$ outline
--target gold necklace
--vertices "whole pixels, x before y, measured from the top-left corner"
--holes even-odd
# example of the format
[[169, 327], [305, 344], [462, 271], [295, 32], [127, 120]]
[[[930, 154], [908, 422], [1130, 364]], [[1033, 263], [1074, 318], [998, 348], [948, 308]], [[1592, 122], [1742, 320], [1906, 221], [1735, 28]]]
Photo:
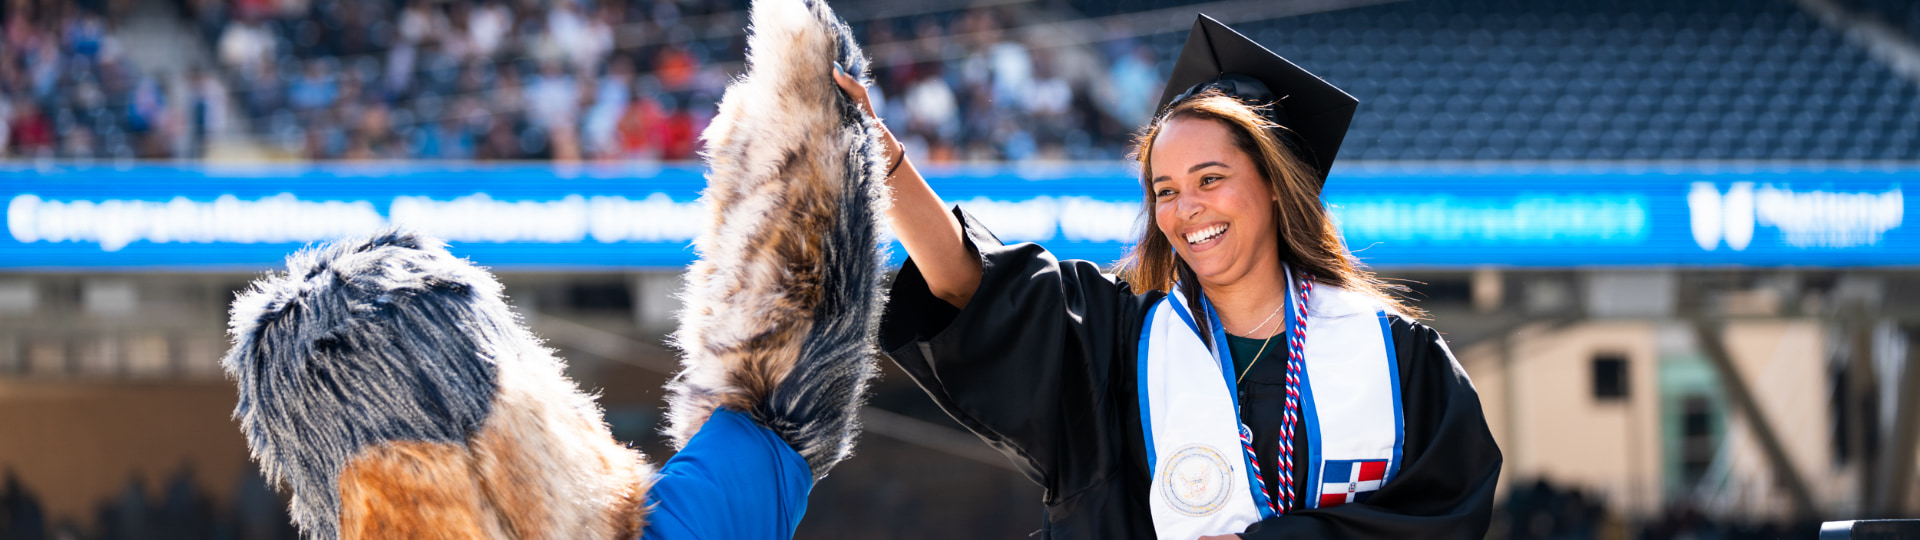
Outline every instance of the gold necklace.
[[[1250, 371], [1261, 357], [1273, 338], [1284, 332], [1271, 335], [1263, 342], [1262, 346], [1256, 354], [1249, 362], [1246, 369], [1242, 371], [1236, 378], [1236, 384], [1240, 383]], [[1286, 306], [1284, 301], [1267, 319], [1262, 321], [1254, 330], [1257, 331], [1274, 318]]]

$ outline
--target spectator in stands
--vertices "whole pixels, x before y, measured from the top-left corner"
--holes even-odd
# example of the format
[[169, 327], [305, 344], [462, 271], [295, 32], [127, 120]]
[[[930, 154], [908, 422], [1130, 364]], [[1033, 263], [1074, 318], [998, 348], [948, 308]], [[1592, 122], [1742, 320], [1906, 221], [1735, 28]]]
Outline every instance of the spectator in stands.
[[49, 43], [38, 42], [25, 57], [28, 77], [32, 95], [35, 99], [45, 102], [55, 100], [62, 64], [59, 48]]
[[[904, 100], [907, 128], [909, 136], [920, 139], [933, 146], [940, 141], [954, 140], [959, 133], [961, 115], [958, 106], [958, 101], [951, 87], [942, 76], [942, 65], [936, 62], [925, 62], [914, 70], [920, 78], [907, 89]], [[930, 152], [945, 154], [949, 153], [929, 148]]]
[[1151, 48], [1144, 45], [1138, 45], [1133, 47], [1110, 64], [1106, 84], [1095, 86], [1102, 110], [1125, 126], [1143, 126], [1150, 118], [1151, 110], [1147, 105], [1161, 90], [1161, 77], [1154, 65], [1154, 54]]
[[0, 538], [40, 539], [46, 537], [46, 525], [44, 513], [36, 497], [25, 489], [15, 471], [10, 468], [5, 473], [4, 487], [0, 489]]
[[528, 109], [528, 98], [523, 91], [517, 70], [509, 65], [497, 70], [493, 86], [488, 92], [488, 108], [499, 113], [495, 119], [517, 118]]
[[551, 130], [563, 125], [572, 127], [576, 122], [580, 100], [580, 92], [572, 76], [564, 71], [561, 63], [549, 61], [541, 64], [539, 74], [528, 83], [526, 88], [527, 118], [535, 127]]
[[653, 139], [650, 127], [660, 121], [663, 115], [657, 102], [639, 93], [631, 95], [616, 125], [617, 151], [617, 159], [659, 160], [660, 156], [660, 144]]
[[664, 90], [670, 92], [682, 92], [690, 89], [693, 85], [697, 67], [694, 57], [682, 47], [670, 44], [659, 49], [654, 61], [655, 74]]
[[[253, 122], [253, 128], [257, 131], [265, 131], [268, 119], [286, 110], [285, 85], [277, 70], [259, 66], [239, 74], [237, 85], [241, 90], [246, 108], [246, 114]], [[283, 126], [288, 129], [297, 129], [296, 125]]]
[[484, 160], [507, 160], [520, 159], [523, 155], [520, 142], [516, 136], [512, 125], [504, 119], [496, 115], [488, 121], [483, 123], [484, 134], [481, 143], [475, 151], [475, 159]]
[[164, 128], [167, 118], [166, 99], [159, 82], [159, 77], [142, 75], [135, 84], [131, 98], [127, 104], [126, 117], [127, 131], [134, 136], [146, 139], [142, 141], [143, 155], [155, 155], [147, 147], [162, 143], [149, 135], [163, 136], [168, 134]]
[[444, 15], [436, 10], [434, 5], [427, 2], [411, 2], [404, 7], [397, 22], [400, 46], [410, 46], [415, 47], [430, 43], [435, 43], [452, 39], [448, 34], [450, 30], [450, 23]]
[[218, 53], [221, 63], [238, 72], [258, 72], [270, 62], [275, 48], [272, 36], [260, 20], [243, 17], [240, 21], [227, 23], [218, 43]]
[[63, 157], [68, 159], [87, 160], [102, 157], [97, 141], [98, 139], [91, 128], [83, 124], [75, 124], [64, 134], [61, 153]]
[[214, 524], [212, 504], [197, 483], [191, 463], [183, 463], [168, 481], [163, 499], [156, 513], [155, 526], [148, 534], [156, 538], [169, 539], [209, 538], [213, 532]]
[[442, 116], [439, 120], [431, 122], [411, 131], [405, 149], [408, 155], [416, 159], [433, 160], [453, 160], [466, 159], [471, 156], [462, 148], [464, 133], [460, 126], [458, 117], [449, 114]]
[[239, 538], [254, 540], [277, 538], [298, 538], [284, 505], [269, 483], [249, 460], [246, 471], [240, 475], [233, 490], [233, 510], [232, 515], [235, 535]]
[[89, 60], [96, 58], [101, 51], [103, 44], [107, 39], [105, 21], [96, 14], [87, 13], [68, 21], [64, 33], [67, 50], [71, 51], [77, 57]]
[[7, 97], [4, 92], [0, 92], [0, 158], [12, 157], [11, 135], [13, 120], [12, 100]]
[[1029, 122], [1038, 133], [1037, 153], [1033, 156], [1043, 159], [1058, 160], [1065, 158], [1064, 143], [1066, 133], [1073, 129], [1074, 89], [1058, 71], [1050, 53], [1035, 52], [1033, 67], [1034, 79], [1030, 85], [1024, 112], [1029, 115]]
[[357, 116], [358, 120], [356, 127], [349, 132], [347, 149], [344, 158], [351, 160], [388, 159], [402, 157], [395, 152], [394, 133], [389, 111], [384, 104], [376, 103], [367, 107]]
[[212, 134], [224, 132], [227, 126], [227, 113], [230, 102], [227, 88], [219, 79], [203, 68], [197, 66], [191, 69], [188, 77], [189, 95], [187, 130], [191, 139], [188, 157], [204, 157], [206, 147]]
[[333, 106], [338, 93], [337, 83], [334, 76], [322, 61], [317, 59], [307, 61], [302, 75], [292, 81], [288, 88], [288, 103], [296, 110], [306, 112]]
[[1000, 106], [1017, 109], [1026, 107], [1028, 99], [1033, 98], [1034, 69], [1031, 51], [1016, 40], [1003, 40], [992, 45], [989, 55], [992, 72], [992, 92], [993, 102]]
[[650, 139], [659, 145], [660, 159], [674, 161], [689, 160], [697, 157], [697, 144], [698, 128], [685, 102], [666, 96], [661, 104], [661, 114], [649, 124], [651, 132]]
[[[618, 23], [609, 19], [619, 13], [604, 6], [590, 14], [583, 13], [571, 2], [558, 2], [561, 7], [550, 20], [549, 29], [558, 39], [562, 54], [573, 72], [590, 74], [597, 72], [614, 46], [613, 26]], [[556, 28], [557, 21], [562, 21], [564, 28]]]
[[47, 117], [32, 99], [21, 98], [14, 103], [14, 116], [9, 125], [10, 132], [8, 138], [11, 145], [10, 155], [41, 158], [52, 157], [55, 149], [55, 135], [51, 120]]
[[103, 505], [98, 509], [99, 523], [103, 532], [103, 537], [116, 539], [133, 538], [153, 528], [151, 506], [147, 498], [147, 491], [143, 477], [136, 473], [129, 477], [127, 485], [122, 490], [120, 495], [111, 502]]
[[585, 116], [582, 129], [584, 133], [583, 142], [587, 152], [597, 158], [612, 158], [619, 155], [616, 139], [617, 130], [625, 108], [629, 106], [635, 82], [632, 61], [623, 55], [617, 55], [608, 63], [607, 71], [592, 91], [592, 104]]
[[468, 37], [471, 43], [473, 58], [486, 59], [493, 57], [500, 49], [509, 31], [513, 27], [514, 21], [513, 15], [506, 5], [506, 0], [479, 0], [481, 3], [468, 11], [466, 27], [469, 33]]

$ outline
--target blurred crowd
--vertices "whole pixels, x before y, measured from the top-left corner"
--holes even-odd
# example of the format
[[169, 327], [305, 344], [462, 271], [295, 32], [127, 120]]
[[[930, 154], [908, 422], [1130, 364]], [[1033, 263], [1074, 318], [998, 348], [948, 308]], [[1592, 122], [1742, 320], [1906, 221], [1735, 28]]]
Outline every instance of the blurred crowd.
[[1785, 538], [1813, 538], [1818, 535], [1819, 522], [1740, 522], [1714, 519], [1695, 510], [1684, 501], [1675, 502], [1653, 519], [1633, 523], [1608, 509], [1601, 498], [1578, 490], [1554, 485], [1542, 479], [1529, 482], [1523, 481], [1509, 488], [1505, 499], [1497, 503], [1496, 516], [1489, 538], [1508, 540], [1583, 540], [1635, 538], [1641, 540], [1769, 540]]
[[[727, 81], [743, 68], [745, 3], [725, 0], [165, 0], [209, 57], [177, 74], [146, 72], [131, 64], [115, 34], [126, 0], [112, 7], [64, 0], [6, 0], [4, 60], [0, 62], [0, 112], [8, 156], [66, 158], [197, 158], [206, 155], [209, 140], [227, 134], [280, 155], [312, 159], [380, 159], [689, 160], [697, 157], [699, 138]], [[1034, 47], [1028, 29], [1012, 27], [1009, 20], [1031, 21], [1005, 7], [955, 10], [873, 20], [845, 12], [874, 62], [875, 101], [888, 122], [919, 160], [1117, 159], [1158, 95], [1162, 72], [1152, 49], [1129, 38], [1063, 47]]]
[[863, 40], [875, 65], [875, 79], [889, 126], [917, 158], [938, 162], [953, 161], [1052, 159], [1116, 159], [1124, 155], [1132, 133], [1147, 122], [1164, 79], [1154, 50], [1119, 31], [1086, 47], [1032, 47], [1028, 28], [1010, 27], [1006, 12], [974, 8], [946, 20], [934, 17], [875, 21], [865, 25]]
[[160, 79], [154, 74], [141, 72], [126, 61], [125, 50], [114, 37], [101, 4], [63, 0], [7, 0], [0, 37], [0, 140], [6, 156], [80, 158], [111, 157], [121, 158], [170, 156], [177, 153], [170, 145], [184, 129], [184, 115], [168, 110]]
[[[747, 0], [0, 0], [6, 7], [0, 53], [0, 149], [13, 156], [71, 158], [199, 158], [213, 147], [302, 159], [687, 160], [697, 158], [700, 134], [728, 80], [743, 69]], [[1905, 159], [1920, 145], [1914, 121], [1919, 89], [1792, 3], [1739, 0], [1681, 3], [1646, 0], [1598, 4], [1465, 0], [1397, 3], [1241, 24], [1242, 29], [1370, 101], [1357, 115], [1343, 154], [1364, 159]], [[1103, 14], [1161, 7], [1183, 1], [1058, 2], [997, 2], [982, 8], [882, 2], [838, 5], [873, 62], [876, 106], [916, 159], [924, 162], [1121, 159], [1134, 133], [1146, 123], [1184, 34], [1102, 26]], [[155, 7], [195, 50], [190, 63], [167, 73], [133, 66], [120, 31], [136, 8]], [[1920, 10], [1898, 0], [1851, 0], [1843, 5], [1900, 29], [1920, 29]]]
[[712, 58], [732, 45], [697, 39], [693, 24], [735, 9], [723, 2], [453, 0], [445, 1], [336, 0], [186, 0], [186, 9], [216, 56], [222, 80], [248, 134], [311, 159], [691, 159], [694, 155], [696, 134], [727, 79]]
[[50, 522], [35, 495], [21, 485], [13, 471], [8, 471], [0, 488], [0, 540], [203, 540], [274, 540], [299, 538], [287, 515], [285, 503], [256, 471], [242, 476], [234, 489], [231, 504], [216, 504], [205, 490], [197, 484], [190, 468], [182, 467], [170, 477], [158, 497], [152, 495], [140, 477], [134, 475], [119, 495], [98, 505], [94, 522], [83, 524], [68, 521]]

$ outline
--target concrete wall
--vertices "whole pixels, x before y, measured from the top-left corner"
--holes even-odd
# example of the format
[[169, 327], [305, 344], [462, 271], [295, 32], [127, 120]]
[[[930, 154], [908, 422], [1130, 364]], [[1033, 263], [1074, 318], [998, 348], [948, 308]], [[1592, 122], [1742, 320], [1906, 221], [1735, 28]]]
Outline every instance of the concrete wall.
[[[1662, 411], [1660, 363], [1676, 346], [1692, 352], [1691, 330], [1685, 321], [1603, 320], [1552, 328], [1543, 325], [1523, 328], [1507, 340], [1491, 339], [1456, 352], [1480, 393], [1490, 426], [1506, 457], [1501, 489], [1538, 478], [1600, 495], [1614, 511], [1645, 517], [1668, 503], [1668, 473], [1663, 452], [1663, 418], [1678, 411]], [[1825, 333], [1817, 320], [1779, 320], [1738, 321], [1727, 328], [1728, 348], [1778, 433], [1785, 434], [1786, 452], [1822, 504], [1843, 501], [1857, 480], [1836, 477], [1832, 465]], [[1784, 492], [1776, 488], [1763, 453], [1738, 411], [1725, 411], [1729, 480], [1719, 495], [1724, 510], [1736, 515], [1785, 516], [1789, 508]], [[1623, 400], [1595, 400], [1592, 389], [1592, 359], [1599, 354], [1617, 354], [1628, 360], [1628, 397]]]
[[132, 476], [142, 477], [149, 504], [158, 504], [168, 481], [184, 467], [189, 468], [196, 484], [217, 505], [228, 505], [242, 474], [250, 469], [244, 440], [230, 414], [237, 399], [232, 386], [222, 381], [203, 383], [106, 383], [0, 379], [0, 470], [11, 469], [41, 502], [49, 525], [70, 520], [90, 527], [99, 504], [112, 501], [127, 489]]
[[[1750, 321], [1728, 327], [1724, 335], [1728, 349], [1780, 441], [1793, 467], [1806, 482], [1815, 501], [1825, 509], [1847, 511], [1857, 506], [1858, 477], [1853, 468], [1835, 469], [1830, 438], [1833, 428], [1829, 393], [1831, 381], [1827, 368], [1827, 335], [1819, 322], [1800, 320]], [[1733, 471], [1727, 510], [1738, 515], [1784, 515], [1791, 511], [1790, 501], [1775, 482], [1774, 475], [1757, 438], [1747, 424], [1753, 420], [1736, 415], [1731, 418], [1728, 431]]]

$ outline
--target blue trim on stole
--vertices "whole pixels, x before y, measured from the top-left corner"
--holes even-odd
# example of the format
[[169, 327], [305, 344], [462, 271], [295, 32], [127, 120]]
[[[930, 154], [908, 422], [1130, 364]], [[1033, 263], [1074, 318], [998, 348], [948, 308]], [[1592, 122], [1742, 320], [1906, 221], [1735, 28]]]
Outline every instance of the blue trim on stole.
[[1222, 377], [1234, 405], [1234, 410], [1237, 421], [1239, 408], [1237, 383], [1226, 335], [1221, 324], [1208, 299], [1202, 295], [1201, 300], [1202, 307], [1209, 321], [1213, 337], [1212, 342], [1213, 346], [1210, 351], [1221, 372]]
[[1309, 436], [1308, 447], [1309, 453], [1307, 485], [1304, 489], [1296, 490], [1306, 497], [1302, 508], [1318, 508], [1322, 485], [1321, 472], [1323, 466], [1322, 445], [1323, 436], [1320, 430], [1317, 407], [1312, 397], [1311, 383], [1304, 369], [1301, 374], [1302, 413]]
[[1381, 484], [1382, 488], [1395, 477], [1402, 460], [1404, 440], [1404, 422], [1402, 396], [1397, 360], [1397, 353], [1390, 325], [1391, 321], [1390, 316], [1383, 310], [1377, 310], [1386, 351], [1387, 370], [1390, 375], [1395, 425], [1395, 438], [1391, 461]]
[[[1247, 429], [1239, 413], [1238, 386], [1230, 349], [1224, 329], [1211, 305], [1210, 300], [1202, 295], [1201, 302], [1210, 323], [1214, 338], [1212, 342], [1214, 346], [1211, 352], [1220, 367], [1223, 378], [1233, 403], [1233, 409], [1236, 426], [1243, 430]], [[1244, 449], [1239, 450], [1243, 460], [1243, 468], [1248, 480], [1248, 490], [1262, 520], [1273, 516], [1271, 501], [1264, 488], [1263, 480], [1255, 472], [1255, 464], [1248, 460]], [[1236, 438], [1241, 434], [1237, 431]]]
[[1150, 487], [1157, 476], [1157, 457], [1151, 418], [1148, 384], [1143, 378], [1147, 373], [1150, 343], [1155, 320], [1155, 315], [1161, 306], [1161, 302], [1156, 302], [1150, 307], [1145, 320], [1146, 324], [1140, 336], [1136, 356], [1136, 388], [1145, 445], [1146, 455], [1148, 459]]
[[[1323, 438], [1320, 428], [1320, 423], [1311, 383], [1310, 373], [1306, 368], [1303, 358], [1300, 374], [1300, 411], [1308, 436], [1307, 484], [1295, 488], [1299, 508], [1318, 508], [1321, 488], [1321, 470], [1323, 462], [1321, 447]], [[1289, 339], [1304, 331], [1301, 327], [1301, 314], [1296, 312], [1297, 304], [1293, 296], [1298, 292], [1290, 286], [1287, 307], [1287, 331]], [[1296, 424], [1296, 429], [1302, 428]]]
[[[1200, 335], [1198, 327], [1193, 318], [1186, 309], [1177, 309], [1174, 311], [1189, 328], [1197, 338]], [[1183, 307], [1185, 306], [1184, 301], [1173, 299], [1173, 294], [1179, 294], [1176, 292], [1167, 296], [1167, 300], [1175, 303]]]

